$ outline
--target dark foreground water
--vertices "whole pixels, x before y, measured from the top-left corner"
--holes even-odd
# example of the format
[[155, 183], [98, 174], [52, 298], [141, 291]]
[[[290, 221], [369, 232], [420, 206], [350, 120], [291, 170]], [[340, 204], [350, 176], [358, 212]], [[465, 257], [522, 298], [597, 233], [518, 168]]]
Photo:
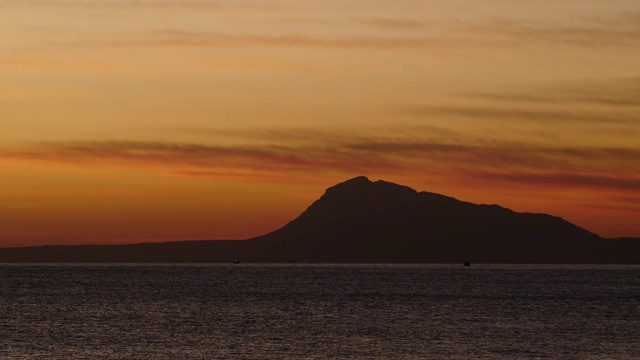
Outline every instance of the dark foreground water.
[[640, 359], [640, 266], [504, 266], [474, 265], [470, 267], [431, 265], [231, 265], [0, 265], [0, 359], [7, 359], [222, 359], [226, 358], [257, 359], [351, 358], [364, 359], [510, 359], [533, 358], [570, 359]]

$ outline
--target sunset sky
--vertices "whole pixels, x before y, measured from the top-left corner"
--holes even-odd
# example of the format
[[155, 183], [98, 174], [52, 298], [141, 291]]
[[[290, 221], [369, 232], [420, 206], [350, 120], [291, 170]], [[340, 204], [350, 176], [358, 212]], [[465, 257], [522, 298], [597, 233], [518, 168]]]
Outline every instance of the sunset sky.
[[274, 230], [296, 217], [329, 186], [361, 174], [477, 203], [497, 203], [517, 211], [552, 213], [605, 237], [640, 236], [640, 1], [634, 0], [181, 0], [0, 0], [0, 246], [96, 243], [120, 243], [199, 239], [244, 239]]

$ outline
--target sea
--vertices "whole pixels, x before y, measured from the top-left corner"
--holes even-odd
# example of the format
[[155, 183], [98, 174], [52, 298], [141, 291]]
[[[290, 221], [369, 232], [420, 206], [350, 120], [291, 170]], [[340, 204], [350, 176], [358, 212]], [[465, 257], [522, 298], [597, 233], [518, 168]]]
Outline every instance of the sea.
[[568, 265], [452, 265], [248, 264], [0, 264], [0, 359], [640, 359], [640, 266]]

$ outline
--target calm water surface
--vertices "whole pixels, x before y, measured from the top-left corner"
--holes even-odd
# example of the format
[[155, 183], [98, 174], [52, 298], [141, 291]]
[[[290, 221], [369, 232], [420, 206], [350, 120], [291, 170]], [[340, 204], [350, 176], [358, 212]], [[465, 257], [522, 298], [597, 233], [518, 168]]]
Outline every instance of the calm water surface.
[[0, 265], [0, 359], [68, 359], [73, 358], [130, 359], [416, 359], [519, 359], [524, 358], [569, 359], [640, 359], [640, 266], [526, 266], [474, 265], [470, 267], [434, 265], [226, 265]]

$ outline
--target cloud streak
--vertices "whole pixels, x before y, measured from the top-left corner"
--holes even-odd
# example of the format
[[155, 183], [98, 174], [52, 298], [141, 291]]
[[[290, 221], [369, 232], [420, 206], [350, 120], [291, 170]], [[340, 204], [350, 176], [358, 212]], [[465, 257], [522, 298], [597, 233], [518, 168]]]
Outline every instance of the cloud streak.
[[598, 113], [593, 111], [581, 110], [564, 111], [540, 110], [533, 110], [514, 107], [510, 108], [501, 107], [455, 106], [435, 106], [414, 105], [406, 107], [405, 113], [410, 115], [421, 116], [452, 116], [474, 118], [486, 120], [501, 121], [508, 120], [529, 121], [539, 123], [564, 123], [569, 122], [573, 123], [618, 124], [636, 124], [639, 119], [632, 115], [607, 112]]
[[245, 1], [229, 2], [213, 0], [1, 0], [0, 6], [20, 6], [43, 7], [76, 8], [90, 9], [103, 8], [122, 9], [126, 10], [135, 9], [147, 10], [152, 9], [196, 9], [194, 10], [207, 9], [248, 8], [276, 8], [272, 5], [265, 5], [258, 2]]
[[556, 172], [546, 173], [524, 172], [510, 172], [462, 171], [469, 177], [486, 181], [494, 181], [517, 184], [521, 186], [548, 186], [563, 189], [573, 189], [577, 188], [594, 189], [608, 189], [631, 190], [633, 191], [640, 190], [640, 177], [634, 176], [618, 176], [594, 174], [589, 174], [573, 172]]
[[358, 163], [353, 163], [354, 159], [343, 156], [338, 152], [328, 153], [329, 149], [323, 148], [289, 146], [285, 145], [261, 146], [222, 146], [197, 144], [129, 141], [107, 141], [103, 142], [74, 142], [43, 145], [28, 149], [0, 150], [0, 158], [8, 158], [87, 165], [111, 164], [120, 165], [167, 166], [180, 166], [198, 168], [236, 168], [273, 171], [297, 171], [313, 169], [358, 170], [394, 168], [394, 164], [374, 159], [358, 159]]
[[593, 79], [578, 80], [566, 83], [559, 83], [542, 86], [499, 93], [473, 93], [464, 95], [493, 100], [510, 102], [533, 103], [562, 104], [596, 104], [609, 106], [640, 107], [640, 76], [617, 79], [600, 80]]
[[127, 38], [104, 39], [98, 42], [105, 46], [120, 47], [136, 47], [145, 46], [168, 47], [226, 47], [239, 46], [296, 47], [345, 49], [416, 49], [425, 48], [429, 49], [452, 48], [460, 46], [491, 46], [493, 41], [476, 41], [469, 39], [455, 39], [439, 37], [415, 36], [376, 36], [372, 35], [362, 36], [352, 35], [328, 36], [315, 36], [302, 33], [274, 35], [216, 33], [210, 32], [198, 32], [179, 29], [166, 29], [154, 31], [143, 36]]
[[[559, 147], [526, 145], [515, 143], [497, 142], [449, 143], [432, 139], [403, 138], [339, 137], [332, 139], [323, 134], [315, 141], [306, 140], [300, 145], [286, 141], [274, 142], [272, 134], [266, 134], [260, 145], [211, 145], [188, 143], [125, 141], [77, 142], [43, 144], [29, 148], [0, 150], [0, 159], [57, 163], [78, 166], [128, 166], [161, 168], [168, 174], [186, 177], [226, 177], [259, 172], [269, 179], [282, 179], [282, 174], [336, 173], [345, 174], [368, 173], [397, 174], [431, 170], [462, 179], [474, 177], [523, 185], [592, 187], [631, 190], [639, 189], [640, 181], [640, 149], [608, 147]], [[253, 139], [262, 135], [254, 134]]]
[[612, 15], [601, 15], [586, 22], [582, 19], [572, 19], [563, 25], [550, 25], [542, 23], [516, 21], [505, 18], [482, 24], [468, 25], [467, 30], [475, 33], [484, 34], [484, 36], [499, 38], [509, 41], [518, 46], [529, 44], [548, 44], [573, 46], [591, 49], [596, 48], [624, 48], [635, 47], [640, 44], [640, 24], [637, 20], [637, 13], [628, 11]]
[[372, 27], [377, 28], [388, 30], [413, 30], [421, 28], [425, 26], [424, 22], [408, 18], [392, 17], [370, 17], [368, 18], [355, 18], [355, 21], [360, 24]]

